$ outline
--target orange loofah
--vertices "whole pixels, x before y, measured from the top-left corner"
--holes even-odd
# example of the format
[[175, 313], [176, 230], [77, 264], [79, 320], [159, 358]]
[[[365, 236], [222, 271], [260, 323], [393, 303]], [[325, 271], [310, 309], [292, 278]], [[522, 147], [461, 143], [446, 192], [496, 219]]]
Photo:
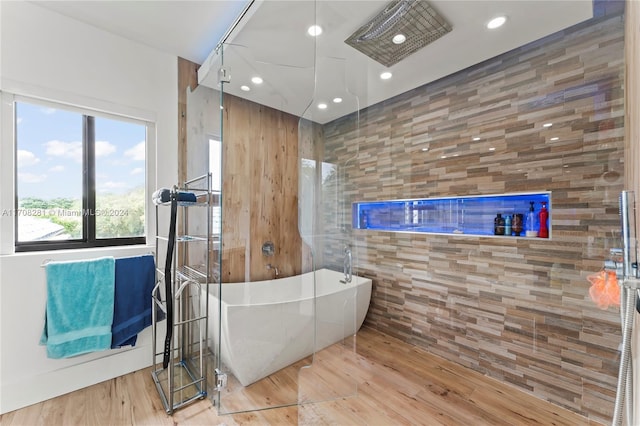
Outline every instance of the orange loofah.
[[600, 309], [606, 309], [611, 305], [620, 305], [620, 290], [615, 272], [603, 270], [586, 278], [592, 283], [589, 292], [592, 299]]

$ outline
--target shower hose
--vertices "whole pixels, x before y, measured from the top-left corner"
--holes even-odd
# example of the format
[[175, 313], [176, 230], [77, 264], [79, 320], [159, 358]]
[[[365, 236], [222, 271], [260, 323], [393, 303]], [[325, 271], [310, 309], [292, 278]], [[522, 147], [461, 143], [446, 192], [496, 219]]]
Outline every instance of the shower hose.
[[166, 301], [166, 315], [167, 319], [166, 332], [166, 336], [164, 345], [163, 362], [163, 368], [167, 368], [169, 364], [171, 356], [171, 345], [173, 334], [174, 323], [173, 314], [173, 305], [172, 276], [172, 270], [173, 256], [175, 245], [176, 224], [177, 216], [177, 191], [171, 191], [171, 206], [169, 232], [168, 239], [167, 250], [164, 274]]
[[[633, 419], [633, 388], [632, 369], [631, 348], [634, 313], [636, 306], [636, 290], [627, 287], [622, 280], [621, 291], [621, 314], [622, 336], [621, 354], [616, 395], [612, 425], [615, 426], [621, 426], [623, 421], [624, 416], [629, 424]], [[626, 406], [626, 412], [623, 417], [623, 411]]]

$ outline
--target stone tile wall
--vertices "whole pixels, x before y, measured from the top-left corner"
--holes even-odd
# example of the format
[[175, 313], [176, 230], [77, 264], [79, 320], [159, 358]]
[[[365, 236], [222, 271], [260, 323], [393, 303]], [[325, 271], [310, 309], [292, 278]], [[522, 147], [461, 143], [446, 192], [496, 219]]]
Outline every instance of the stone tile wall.
[[[610, 248], [619, 246], [618, 196], [623, 187], [624, 90], [623, 19], [620, 15], [584, 23], [361, 111], [358, 123], [354, 114], [324, 125], [325, 162], [337, 164], [343, 178], [339, 191], [344, 196], [342, 205], [325, 204], [325, 218], [333, 224], [325, 226], [325, 264], [342, 269], [342, 244], [352, 238], [358, 273], [374, 279], [374, 290], [366, 324], [596, 420], [609, 422], [612, 416], [620, 338], [618, 309], [599, 310], [589, 297], [587, 275], [600, 270]], [[350, 219], [351, 202], [396, 199], [538, 191], [552, 191], [553, 236], [552, 240], [411, 234], [341, 229]], [[345, 219], [335, 227], [336, 217]]]

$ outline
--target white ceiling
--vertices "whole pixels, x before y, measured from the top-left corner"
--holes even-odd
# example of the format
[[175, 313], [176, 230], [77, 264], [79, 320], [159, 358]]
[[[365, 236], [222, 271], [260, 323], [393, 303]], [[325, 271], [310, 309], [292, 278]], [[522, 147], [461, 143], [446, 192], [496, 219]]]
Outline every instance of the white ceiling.
[[231, 24], [247, 4], [247, 0], [178, 0], [143, 0], [139, 1], [123, 0], [102, 0], [56, 1], [31, 1], [40, 6], [129, 39], [189, 60], [201, 64], [220, 40]]
[[[457, 0], [433, 0], [429, 3], [454, 27], [451, 32], [391, 67], [392, 79], [381, 81], [378, 74], [387, 69], [344, 43], [345, 39], [387, 5], [388, 0], [319, 0], [315, 2], [308, 0], [256, 0], [229, 39], [224, 51], [224, 65], [231, 77], [231, 82], [224, 86], [225, 91], [320, 123], [324, 123], [458, 71], [592, 17], [592, 0], [517, 0], [513, 1]], [[39, 5], [160, 50], [203, 64], [199, 72], [200, 83], [218, 89], [218, 71], [221, 60], [212, 50], [248, 2], [243, 0], [231, 1], [36, 1]], [[509, 18], [504, 26], [494, 31], [486, 30], [486, 22], [500, 14]], [[315, 21], [323, 27], [324, 33], [316, 38], [309, 36], [305, 30]], [[260, 75], [265, 81], [260, 85], [251, 84], [250, 77]], [[329, 107], [323, 111], [316, 107], [319, 102], [325, 102]], [[333, 97], [343, 97], [343, 102], [337, 105], [332, 102]], [[250, 93], [239, 90], [242, 85], [251, 87]]]

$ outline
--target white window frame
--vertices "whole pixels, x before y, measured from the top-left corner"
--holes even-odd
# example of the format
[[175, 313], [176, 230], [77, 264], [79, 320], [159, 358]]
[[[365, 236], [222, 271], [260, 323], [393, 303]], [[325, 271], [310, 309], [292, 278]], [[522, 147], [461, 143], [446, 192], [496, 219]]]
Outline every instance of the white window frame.
[[[15, 102], [22, 102], [52, 107], [94, 116], [140, 124], [144, 124], [146, 128], [145, 187], [145, 232], [146, 246], [151, 244], [155, 230], [155, 217], [152, 213], [150, 195], [154, 189], [156, 174], [156, 157], [157, 147], [156, 118], [154, 113], [111, 103], [63, 93], [51, 93], [47, 91], [46, 96], [34, 95], [32, 90], [27, 93], [12, 93], [5, 91], [0, 91], [0, 182], [0, 211], [10, 211], [15, 208], [16, 192], [16, 154], [17, 150], [16, 141]], [[16, 253], [16, 231], [14, 217], [6, 216], [0, 216], [0, 254], [4, 255]], [[92, 247], [78, 247], [71, 249], [86, 250]], [[122, 247], [118, 245], [111, 247]]]

